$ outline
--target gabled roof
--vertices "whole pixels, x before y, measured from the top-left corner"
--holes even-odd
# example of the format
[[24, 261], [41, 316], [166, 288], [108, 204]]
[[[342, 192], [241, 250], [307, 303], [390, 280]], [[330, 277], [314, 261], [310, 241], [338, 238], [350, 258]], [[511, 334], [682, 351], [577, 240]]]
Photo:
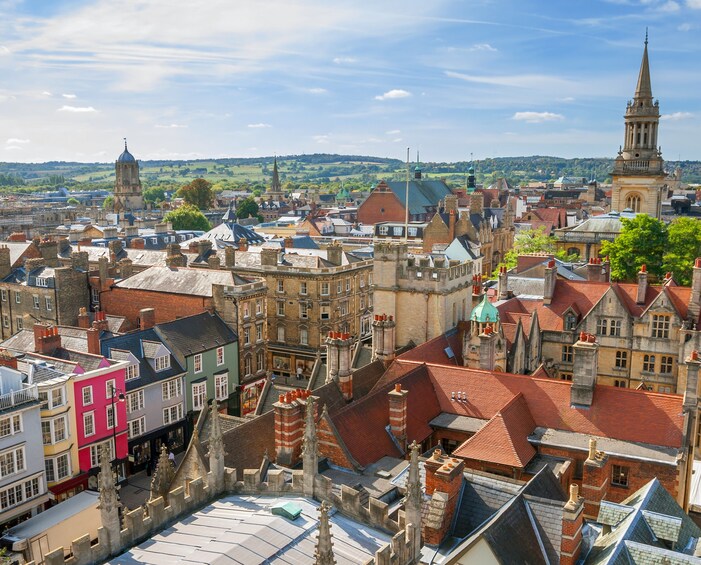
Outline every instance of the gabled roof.
[[[425, 214], [428, 208], [437, 208], [441, 200], [453, 193], [444, 181], [427, 180], [423, 179], [419, 180], [415, 179], [408, 182], [408, 190], [409, 210], [410, 214], [415, 215]], [[406, 200], [407, 183], [399, 181], [389, 181], [385, 183], [403, 205]]]
[[455, 450], [452, 454], [457, 457], [500, 464], [523, 469], [537, 452], [528, 441], [528, 437], [535, 427], [534, 422], [522, 393], [518, 393], [473, 436]]
[[171, 349], [175, 349], [184, 357], [186, 357], [239, 341], [237, 335], [216, 313], [203, 312], [199, 314], [178, 319], [174, 321], [153, 326], [156, 333]]
[[154, 266], [116, 283], [116, 288], [134, 289], [185, 295], [208, 297], [212, 297], [212, 285], [236, 286], [237, 282], [235, 275], [230, 270], [197, 269]]

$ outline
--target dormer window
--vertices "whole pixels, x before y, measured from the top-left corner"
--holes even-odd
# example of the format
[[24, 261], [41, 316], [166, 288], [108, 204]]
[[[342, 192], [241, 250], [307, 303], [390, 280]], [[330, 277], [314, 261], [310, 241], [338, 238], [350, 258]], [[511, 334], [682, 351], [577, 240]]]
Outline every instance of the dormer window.
[[155, 358], [155, 371], [161, 371], [170, 368], [170, 355], [166, 355]]
[[35, 282], [36, 286], [41, 287], [47, 287], [49, 286], [48, 281], [48, 279], [43, 277], [36, 277]]
[[575, 329], [577, 325], [577, 317], [576, 315], [572, 313], [568, 313], [565, 317], [565, 329], [566, 331], [570, 331]]

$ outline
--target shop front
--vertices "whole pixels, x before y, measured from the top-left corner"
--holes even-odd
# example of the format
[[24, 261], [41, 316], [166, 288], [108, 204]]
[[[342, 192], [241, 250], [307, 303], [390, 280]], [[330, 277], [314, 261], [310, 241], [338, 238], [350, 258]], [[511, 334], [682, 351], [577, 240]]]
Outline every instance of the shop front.
[[260, 395], [267, 379], [264, 377], [240, 386], [241, 391], [240, 394], [241, 415], [245, 416], [254, 412], [257, 406]]
[[162, 445], [166, 445], [167, 449], [176, 453], [182, 451], [185, 445], [185, 421], [183, 420], [166, 428], [162, 428], [129, 441], [129, 475], [137, 473], [143, 470], [151, 470], [155, 469]]

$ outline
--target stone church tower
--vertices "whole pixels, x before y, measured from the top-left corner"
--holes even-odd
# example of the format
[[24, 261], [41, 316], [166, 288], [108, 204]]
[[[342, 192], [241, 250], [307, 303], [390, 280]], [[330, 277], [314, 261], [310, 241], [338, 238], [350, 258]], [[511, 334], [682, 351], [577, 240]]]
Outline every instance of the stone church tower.
[[122, 213], [132, 210], [140, 210], [144, 208], [144, 203], [139, 175], [139, 166], [137, 161], [127, 149], [126, 138], [125, 143], [124, 151], [118, 158], [115, 164], [115, 170], [116, 176], [114, 192], [114, 213]]
[[611, 209], [619, 212], [627, 209], [659, 218], [661, 214], [661, 203], [667, 189], [661, 151], [657, 144], [659, 120], [659, 102], [654, 100], [652, 95], [648, 57], [648, 42], [646, 34], [645, 45], [636, 90], [632, 101], [628, 102], [625, 115], [625, 141], [616, 158], [612, 175], [612, 198]]

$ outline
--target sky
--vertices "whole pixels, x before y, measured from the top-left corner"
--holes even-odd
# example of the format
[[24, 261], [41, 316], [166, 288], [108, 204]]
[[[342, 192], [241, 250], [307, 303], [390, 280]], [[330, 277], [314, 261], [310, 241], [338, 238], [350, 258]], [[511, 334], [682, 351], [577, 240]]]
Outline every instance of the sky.
[[456, 161], [505, 156], [614, 157], [623, 139], [623, 114], [635, 88], [647, 27], [653, 95], [659, 99], [662, 118], [658, 139], [665, 159], [700, 160], [698, 133], [701, 122], [701, 41], [701, 0], [203, 0], [0, 0], [0, 162], [114, 161], [121, 152], [125, 136], [136, 159], [189, 159], [330, 153], [406, 158], [407, 147], [424, 162]]

